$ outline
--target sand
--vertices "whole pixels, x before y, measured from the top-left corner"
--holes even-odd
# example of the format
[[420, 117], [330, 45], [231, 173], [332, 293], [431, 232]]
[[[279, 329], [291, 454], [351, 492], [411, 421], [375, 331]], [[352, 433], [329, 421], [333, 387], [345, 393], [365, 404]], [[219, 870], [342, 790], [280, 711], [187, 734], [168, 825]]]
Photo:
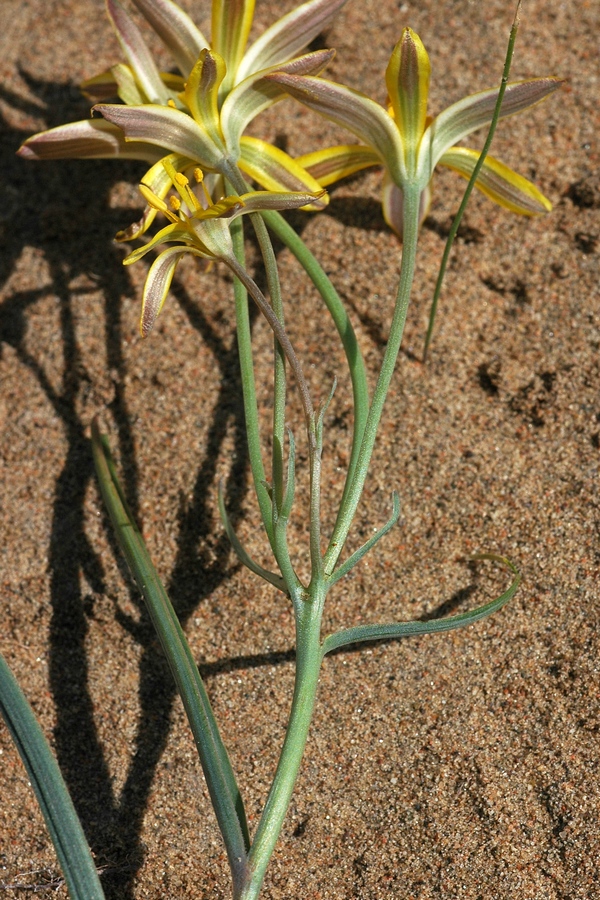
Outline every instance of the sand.
[[[436, 175], [432, 208], [422, 231], [416, 280], [405, 336], [365, 494], [349, 546], [354, 549], [390, 514], [392, 489], [401, 492], [402, 520], [363, 565], [330, 593], [323, 629], [465, 611], [505, 590], [507, 573], [488, 564], [469, 565], [465, 558], [482, 550], [509, 556], [524, 574], [517, 597], [500, 613], [463, 631], [380, 644], [336, 655], [324, 662], [316, 712], [299, 781], [264, 887], [264, 900], [430, 900], [593, 900], [600, 897], [599, 678], [600, 463], [598, 81], [599, 6], [593, 2], [525, 2], [512, 76], [554, 75], [567, 79], [559, 95], [500, 126], [493, 153], [538, 184], [555, 206], [550, 216], [527, 221], [475, 196], [453, 254], [429, 362], [419, 361], [428, 309], [444, 239], [464, 182], [448, 171]], [[231, 279], [220, 266], [205, 274], [186, 261], [153, 335], [143, 343], [136, 333], [144, 264], [124, 270], [114, 233], [135, 218], [142, 165], [109, 161], [26, 163], [13, 155], [23, 139], [37, 130], [87, 115], [76, 85], [121, 58], [99, 0], [3, 0], [0, 42], [2, 136], [0, 328], [1, 518], [0, 646], [31, 702], [58, 757], [97, 860], [108, 900], [206, 900], [231, 896], [226, 859], [184, 714], [159, 647], [115, 545], [95, 483], [88, 438], [91, 418], [102, 416], [151, 553], [179, 611], [225, 736], [254, 828], [265, 798], [286, 724], [293, 683], [293, 627], [288, 603], [234, 560], [215, 510], [218, 479], [225, 478], [230, 515], [251, 552], [270, 564], [249, 482], [232, 323]], [[384, 70], [391, 50], [406, 23], [422, 36], [432, 61], [431, 113], [499, 81], [513, 4], [423, 0], [421, 4], [350, 0], [322, 42], [339, 50], [329, 74], [385, 102]], [[335, 282], [352, 316], [373, 384], [389, 328], [401, 247], [382, 219], [375, 171], [336, 186], [326, 213], [290, 217]], [[336, 375], [339, 381], [325, 436], [324, 528], [331, 527], [347, 458], [350, 422], [348, 380], [336, 338], [317, 298], [288, 252], [278, 249], [291, 335], [321, 402]], [[65, 897], [56, 857], [18, 756], [3, 725], [0, 729], [0, 885], [8, 898], [45, 884], [39, 895]], [[252, 130], [298, 154], [345, 139], [342, 131], [289, 102], [255, 122]], [[291, 532], [299, 568], [306, 571], [304, 448], [296, 393], [288, 410], [300, 447], [300, 488]], [[270, 335], [262, 320], [254, 319], [261, 407], [268, 428]], [[256, 33], [292, 4], [257, 3]], [[208, 32], [208, 3], [192, 0], [185, 5]]]

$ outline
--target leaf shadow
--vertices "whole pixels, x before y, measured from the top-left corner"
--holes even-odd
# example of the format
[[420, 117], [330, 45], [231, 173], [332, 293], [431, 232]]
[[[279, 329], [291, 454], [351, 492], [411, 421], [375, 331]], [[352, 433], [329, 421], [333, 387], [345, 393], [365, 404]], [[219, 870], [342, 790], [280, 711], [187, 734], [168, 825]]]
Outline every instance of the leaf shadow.
[[[138, 181], [145, 165], [120, 161], [61, 161], [29, 164], [14, 155], [27, 134], [4, 120], [1, 143], [6, 188], [0, 226], [4, 234], [4, 251], [0, 259], [0, 341], [11, 347], [20, 364], [29, 370], [61, 423], [66, 449], [54, 489], [48, 551], [51, 615], [49, 630], [49, 684], [55, 708], [54, 742], [59, 763], [92, 850], [103, 871], [102, 881], [108, 900], [129, 900], [144, 854], [140, 833], [155, 770], [168, 738], [175, 689], [146, 612], [129, 577], [125, 575], [140, 612], [136, 626], [117, 609], [117, 620], [143, 647], [139, 663], [139, 718], [124, 786], [118, 797], [98, 732], [86, 642], [95, 596], [105, 592], [104, 566], [85, 532], [85, 498], [94, 474], [83, 401], [94, 386], [85, 349], [80, 340], [74, 298], [87, 291], [99, 292], [104, 300], [104, 346], [113, 389], [107, 408], [118, 443], [117, 453], [126, 472], [126, 498], [135, 515], [139, 509], [139, 479], [131, 417], [127, 403], [121, 298], [133, 291], [112, 238], [133, 213], [110, 205], [111, 192], [118, 181]], [[206, 451], [198, 466], [191, 502], [181, 503], [178, 519], [178, 554], [167, 586], [183, 624], [215, 587], [230, 576], [229, 549], [224, 534], [212, 544], [210, 559], [199, 548], [208, 531], [206, 498], [216, 478], [216, 461], [225, 436], [234, 432], [235, 458], [225, 491], [231, 522], [239, 521], [247, 480], [247, 455], [235, 340], [221, 342], [204, 313], [179, 284], [174, 291], [193, 328], [201, 334], [220, 372], [220, 386], [208, 432]], [[53, 111], [48, 127], [88, 115], [73, 87], [41, 82], [21, 72], [36, 100], [24, 100], [0, 87], [0, 99], [22, 113], [39, 116], [47, 102]], [[59, 322], [57, 357], [62, 351], [62, 372], [52, 375], [42, 352], [32, 350], [28, 340], [29, 316], [36, 303], [53, 297]], [[48, 279], [46, 284], [20, 287], [19, 268], [28, 247], [44, 260]], [[120, 558], [109, 523], [106, 529], [116, 557]], [[35, 282], [35, 272], [24, 281]]]

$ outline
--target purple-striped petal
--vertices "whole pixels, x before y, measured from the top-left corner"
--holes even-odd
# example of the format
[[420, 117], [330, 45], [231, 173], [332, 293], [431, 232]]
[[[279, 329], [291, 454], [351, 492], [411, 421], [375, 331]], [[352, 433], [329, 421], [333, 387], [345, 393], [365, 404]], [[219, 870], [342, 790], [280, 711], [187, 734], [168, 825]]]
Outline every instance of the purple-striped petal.
[[255, 72], [281, 64], [294, 57], [300, 50], [309, 45], [311, 41], [327, 27], [347, 0], [311, 0], [296, 8], [276, 22], [249, 48], [239, 66], [236, 79], [236, 84]]
[[122, 158], [143, 160], [150, 163], [156, 162], [164, 153], [148, 144], [135, 141], [126, 141], [122, 130], [111, 122], [98, 119], [96, 120], [84, 120], [60, 126], [37, 134], [26, 140], [19, 150], [18, 155], [25, 159], [36, 160], [43, 160], [73, 158]]
[[228, 147], [235, 156], [239, 151], [240, 139], [248, 124], [262, 111], [281, 99], [286, 95], [286, 88], [266, 78], [270, 72], [285, 73], [298, 76], [319, 74], [336, 54], [334, 50], [320, 50], [301, 56], [273, 69], [260, 71], [248, 77], [230, 92], [223, 104], [221, 112], [221, 127]]
[[221, 148], [216, 147], [209, 134], [195, 122], [191, 116], [171, 107], [148, 104], [136, 107], [100, 104], [93, 109], [122, 130], [127, 141], [132, 140], [142, 141], [188, 157], [203, 166], [216, 170], [223, 156]]
[[396, 124], [387, 112], [379, 105], [364, 95], [345, 86], [318, 78], [275, 73], [267, 76], [266, 80], [281, 84], [290, 95], [318, 113], [330, 119], [355, 134], [377, 154], [396, 182], [401, 183], [406, 177], [402, 140]]
[[[493, 89], [472, 95], [450, 106], [439, 115], [428, 128], [422, 141], [419, 156], [419, 165], [425, 171], [433, 171], [445, 151], [477, 129], [490, 124], [493, 116], [499, 89]], [[558, 89], [563, 83], [560, 79], [548, 77], [512, 83], [507, 85], [502, 104], [500, 117], [504, 118], [513, 115], [538, 103]]]
[[202, 50], [210, 45], [187, 14], [171, 0], [132, 0], [135, 5], [145, 18], [170, 52], [177, 66], [183, 75], [187, 76], [196, 62]]
[[150, 52], [137, 26], [118, 0], [106, 0], [108, 14], [122, 49], [134, 73], [139, 86], [144, 93], [148, 101], [152, 103], [166, 103], [169, 96]]
[[178, 246], [164, 251], [159, 255], [150, 268], [145, 283], [142, 300], [142, 306], [140, 322], [140, 332], [143, 339], [149, 335], [162, 308], [167, 296], [178, 264], [184, 254], [190, 252], [196, 255], [201, 255], [189, 247]]
[[381, 165], [381, 161], [378, 155], [367, 146], [355, 144], [349, 145], [340, 145], [313, 152], [296, 158], [295, 162], [301, 166], [324, 187], [364, 169], [376, 165]]

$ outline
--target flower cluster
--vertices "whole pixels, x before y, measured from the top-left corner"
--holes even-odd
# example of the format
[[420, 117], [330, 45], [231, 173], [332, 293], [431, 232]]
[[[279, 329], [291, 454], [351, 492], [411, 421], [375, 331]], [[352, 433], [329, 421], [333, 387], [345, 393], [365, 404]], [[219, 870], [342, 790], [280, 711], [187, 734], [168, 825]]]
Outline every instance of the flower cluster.
[[[120, 240], [136, 239], [148, 229], [175, 183], [174, 176], [203, 168], [215, 211], [231, 188], [240, 195], [248, 194], [248, 178], [268, 192], [282, 192], [288, 204], [290, 191], [301, 194], [306, 209], [319, 210], [328, 203], [323, 187], [374, 164], [384, 168], [382, 199], [384, 218], [400, 238], [403, 232], [403, 193], [407, 185], [419, 185], [419, 219], [421, 223], [429, 209], [433, 171], [437, 165], [447, 166], [469, 179], [479, 158], [479, 152], [455, 144], [491, 122], [498, 93], [496, 88], [466, 97], [432, 119], [426, 114], [431, 63], [419, 37], [407, 26], [392, 53], [385, 77], [389, 101], [387, 109], [359, 92], [320, 77], [334, 51], [300, 52], [327, 26], [347, 0], [309, 0], [273, 24], [253, 45], [247, 47], [255, 0], [212, 0], [212, 41], [207, 40], [188, 16], [171, 0], [131, 0], [169, 51], [179, 74], [160, 73], [138, 27], [118, 0], [106, 0], [106, 7], [126, 60], [84, 83], [83, 89], [96, 104], [92, 111], [102, 116], [53, 128], [29, 138], [18, 152], [27, 159], [114, 157], [141, 159], [152, 164], [141, 181], [147, 204], [141, 219], [117, 235]], [[249, 123], [262, 111], [288, 95], [355, 134], [361, 142], [325, 148], [295, 159], [268, 142], [243, 134]], [[531, 182], [488, 155], [475, 184], [489, 198], [512, 211], [528, 216], [547, 212], [552, 205]], [[561, 82], [553, 77], [508, 83], [500, 114], [502, 118], [526, 110], [556, 90]], [[119, 104], [105, 102], [116, 94]]]

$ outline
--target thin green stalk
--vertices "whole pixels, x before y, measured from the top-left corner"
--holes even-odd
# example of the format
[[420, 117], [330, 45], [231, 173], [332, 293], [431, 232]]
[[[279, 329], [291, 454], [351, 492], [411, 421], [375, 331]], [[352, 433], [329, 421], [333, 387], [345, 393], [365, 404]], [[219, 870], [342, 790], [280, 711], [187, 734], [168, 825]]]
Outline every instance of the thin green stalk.
[[358, 459], [358, 455], [369, 409], [369, 399], [366, 369], [355, 332], [344, 305], [328, 277], [309, 249], [280, 213], [271, 211], [260, 213], [269, 227], [294, 255], [309, 276], [322, 298], [334, 322], [342, 343], [350, 373], [353, 395], [354, 418], [351, 454], [340, 509], [344, 507], [350, 485], [353, 479]]
[[235, 895], [234, 900], [254, 900], [258, 897], [265, 872], [279, 836], [296, 781], [308, 735], [316, 697], [321, 660], [320, 626], [325, 590], [322, 582], [312, 590], [312, 597], [295, 603], [297, 640], [295, 685], [290, 717], [282, 750], [272, 785], [248, 857], [248, 877], [240, 893]]
[[0, 653], [0, 712], [6, 723], [26, 769], [49, 831], [72, 900], [104, 900], [104, 895], [93, 859], [80, 822], [57, 763], [32, 709], [5, 660]]
[[310, 424], [314, 418], [314, 410], [310, 393], [302, 367], [288, 336], [261, 290], [242, 265], [240, 265], [235, 257], [230, 257], [227, 261], [228, 266], [236, 276], [244, 285], [266, 319], [282, 347], [285, 353], [288, 362], [297, 382], [304, 411], [309, 442], [312, 450], [312, 442]]
[[[283, 349], [275, 334], [274, 339], [274, 372], [272, 470], [272, 478], [275, 503], [281, 503], [283, 492], [283, 451], [285, 430], [286, 387], [285, 354]], [[262, 218], [258, 213], [253, 213], [250, 218], [256, 234], [265, 268], [268, 290], [272, 307], [282, 327], [285, 327], [283, 306], [279, 276], [276, 259], [271, 240]], [[240, 194], [246, 193], [247, 187], [243, 176], [237, 167], [229, 166], [228, 177], [234, 189]]]
[[[279, 341], [274, 336], [274, 367], [272, 457], [272, 477], [274, 497], [274, 503], [281, 505], [283, 494], [283, 451], [285, 435], [286, 401], [286, 371], [285, 354]], [[283, 328], [285, 323], [279, 276], [276, 259], [271, 240], [261, 214], [253, 213], [250, 218], [258, 240], [266, 272], [268, 290], [273, 310]]]
[[328, 576], [332, 573], [344, 545], [364, 487], [377, 434], [377, 430], [395, 367], [402, 339], [410, 298], [415, 266], [418, 237], [420, 188], [416, 185], [406, 185], [404, 189], [404, 208], [403, 212], [404, 230], [401, 268], [396, 302], [389, 337], [361, 443], [355, 473], [340, 511], [324, 560], [324, 571]]
[[[250, 325], [247, 288], [237, 277], [234, 281], [234, 295], [236, 319], [236, 327], [244, 409], [247, 444], [255, 491], [262, 519], [271, 547], [274, 548], [271, 499], [265, 484], [266, 476], [262, 456], [252, 350], [252, 338]], [[244, 266], [244, 239], [242, 217], [232, 221], [230, 229], [235, 255], [240, 265]]]
[[452, 247], [469, 199], [490, 148], [500, 116], [501, 108], [509, 76], [519, 23], [521, 0], [518, 0], [516, 11], [510, 34], [501, 83], [492, 119], [483, 148], [466, 187], [460, 206], [451, 226], [446, 243], [435, 287], [424, 346], [423, 357], [423, 363], [427, 358], [428, 350], [431, 342], [438, 303]]

